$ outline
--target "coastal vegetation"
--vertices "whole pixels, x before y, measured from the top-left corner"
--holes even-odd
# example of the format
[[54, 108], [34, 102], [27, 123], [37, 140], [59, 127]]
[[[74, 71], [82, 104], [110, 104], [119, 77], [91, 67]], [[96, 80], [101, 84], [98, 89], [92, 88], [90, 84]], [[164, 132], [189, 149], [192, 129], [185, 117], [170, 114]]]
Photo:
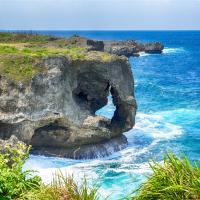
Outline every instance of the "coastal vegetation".
[[[43, 184], [39, 176], [35, 176], [33, 171], [23, 171], [23, 167], [24, 163], [28, 157], [29, 149], [31, 149], [19, 144], [18, 148], [11, 148], [11, 146], [5, 146], [3, 154], [0, 154], [0, 200], [9, 200], [13, 199], [18, 200], [87, 200], [96, 200], [100, 199], [100, 195], [98, 192], [99, 187], [95, 186], [89, 187], [86, 179], [83, 180], [82, 184], [77, 184], [73, 178], [74, 177], [66, 177], [59, 171], [55, 174], [54, 179], [50, 185]], [[200, 168], [197, 162], [191, 163], [187, 157], [180, 159], [171, 152], [164, 157], [164, 161], [160, 163], [154, 161], [150, 162], [150, 166], [152, 173], [147, 179], [147, 181], [140, 186], [134, 193], [133, 197], [130, 196], [126, 199], [141, 200], [154, 200], [158, 199], [163, 200], [169, 199], [184, 200], [195, 200], [200, 199]]]
[[88, 51], [88, 46], [83, 46], [75, 45], [76, 37], [67, 40], [63, 38], [59, 38], [52, 36], [47, 36], [34, 34], [20, 33], [0, 33], [0, 73], [10, 79], [14, 81], [20, 82], [26, 82], [32, 78], [35, 74], [41, 73], [45, 71], [45, 67], [42, 63], [42, 58], [49, 56], [65, 56], [73, 61], [78, 60], [100, 60], [104, 62], [109, 62], [118, 57], [116, 55], [112, 55], [106, 52]]
[[185, 156], [181, 159], [176, 156], [171, 152], [164, 157], [164, 162], [160, 163], [154, 161], [150, 162], [150, 167], [152, 171], [152, 175], [148, 177], [146, 182], [137, 190], [137, 194], [134, 200], [153, 200], [157, 199], [162, 200], [170, 199], [183, 200], [196, 200], [200, 199], [200, 167], [197, 162], [192, 162]]
[[41, 178], [39, 176], [35, 176], [33, 171], [23, 171], [23, 166], [28, 156], [30, 147], [28, 148], [22, 144], [18, 144], [17, 148], [13, 148], [12, 146], [8, 145], [4, 147], [3, 153], [0, 153], [0, 200], [12, 200], [10, 199], [19, 200], [98, 200], [98, 187], [94, 187], [90, 188], [87, 183], [86, 179], [84, 179], [83, 183], [78, 185], [74, 180], [73, 177], [66, 177], [60, 172], [55, 174], [53, 182], [49, 185], [45, 185], [41, 182]]

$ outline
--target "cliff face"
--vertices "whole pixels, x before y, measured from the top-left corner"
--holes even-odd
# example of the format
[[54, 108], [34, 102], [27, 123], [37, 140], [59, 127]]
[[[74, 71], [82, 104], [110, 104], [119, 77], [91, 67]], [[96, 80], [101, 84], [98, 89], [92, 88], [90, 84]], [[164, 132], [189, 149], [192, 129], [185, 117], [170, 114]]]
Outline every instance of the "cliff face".
[[[0, 147], [15, 136], [21, 141], [32, 145], [33, 152], [41, 154], [63, 156], [75, 158], [89, 158], [107, 155], [126, 146], [127, 142], [123, 134], [134, 126], [136, 110], [136, 102], [134, 96], [134, 84], [133, 77], [127, 57], [134, 56], [139, 56], [139, 52], [154, 53], [162, 53], [164, 46], [159, 43], [149, 43], [143, 44], [134, 40], [120, 41], [97, 41], [77, 36], [73, 36], [69, 38], [60, 38], [48, 36], [26, 34], [0, 33]], [[107, 98], [110, 92], [112, 96], [113, 102], [116, 107], [112, 120], [100, 116], [96, 116], [95, 112], [107, 104]]]
[[[84, 157], [84, 153], [89, 157], [93, 157], [95, 151], [94, 147], [96, 143], [102, 150], [106, 146], [101, 146], [105, 141], [122, 136], [122, 133], [131, 129], [134, 125], [136, 110], [136, 104], [133, 91], [134, 84], [130, 66], [126, 58], [116, 56], [108, 58], [100, 52], [90, 52], [85, 58], [72, 59], [67, 56], [61, 55], [56, 55], [46, 56], [41, 59], [39, 67], [44, 69], [40, 72], [34, 74], [28, 82], [13, 81], [3, 74], [0, 77], [0, 139], [7, 140], [13, 135], [27, 144], [31, 144], [35, 152], [44, 154], [80, 158]], [[112, 94], [113, 102], [116, 108], [113, 118], [110, 120], [106, 118], [94, 115], [96, 111], [106, 105], [109, 92]], [[115, 139], [115, 151], [122, 147], [118, 139]], [[34, 68], [38, 68], [38, 64], [33, 64]], [[89, 145], [93, 145], [93, 150], [89, 149]], [[119, 140], [127, 141], [123, 137]]]

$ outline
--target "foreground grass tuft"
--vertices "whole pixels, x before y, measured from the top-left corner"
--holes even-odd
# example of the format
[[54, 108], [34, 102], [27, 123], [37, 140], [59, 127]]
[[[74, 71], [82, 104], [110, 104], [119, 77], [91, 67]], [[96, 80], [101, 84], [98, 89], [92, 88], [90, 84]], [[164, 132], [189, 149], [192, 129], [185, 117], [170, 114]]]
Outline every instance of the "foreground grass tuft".
[[163, 163], [151, 162], [150, 166], [153, 172], [153, 173], [143, 185], [139, 188], [137, 192], [137, 196], [132, 199], [139, 200], [196, 200], [200, 200], [200, 168], [197, 162], [192, 163], [185, 157], [181, 160], [172, 153], [170, 153], [165, 156]]
[[95, 187], [90, 188], [87, 183], [86, 179], [84, 179], [83, 183], [79, 185], [74, 181], [73, 177], [69, 176], [65, 176], [60, 172], [59, 172], [54, 176], [56, 177], [52, 182], [50, 185], [46, 185], [42, 184], [40, 185], [39, 189], [34, 189], [28, 192], [24, 193], [22, 193], [20, 197], [16, 199], [19, 200], [99, 200], [98, 189], [99, 188]]
[[99, 198], [97, 193], [98, 189], [97, 187], [89, 187], [87, 183], [86, 179], [84, 179], [83, 183], [78, 185], [74, 180], [73, 177], [68, 177], [64, 176], [61, 172], [55, 174], [53, 182], [49, 185], [42, 184], [40, 177], [34, 175], [33, 171], [23, 171], [22, 169], [25, 162], [28, 157], [29, 149], [24, 144], [20, 144], [15, 147], [15, 149], [12, 145], [4, 146], [2, 151], [0, 153], [0, 200], [98, 200]]
[[[46, 185], [42, 183], [40, 177], [34, 176], [32, 171], [23, 171], [22, 168], [25, 161], [28, 157], [28, 153], [29, 149], [22, 145], [18, 145], [16, 149], [11, 146], [4, 147], [4, 151], [0, 155], [0, 200], [12, 200], [10, 199], [19, 200], [99, 200], [100, 196], [98, 193], [98, 187], [89, 187], [85, 178], [81, 184], [77, 184], [74, 180], [73, 177], [65, 176], [59, 171], [55, 174], [54, 179], [50, 185]], [[135, 196], [131, 199], [137, 200], [200, 200], [200, 167], [196, 162], [192, 163], [185, 157], [181, 160], [172, 153], [170, 153], [165, 156], [163, 163], [151, 162], [150, 166], [152, 170], [152, 175], [150, 175], [145, 183], [141, 185], [139, 189], [135, 192]]]
[[67, 176], [63, 175], [61, 171], [58, 171], [55, 175], [51, 185], [47, 186], [42, 190], [38, 196], [38, 200], [42, 200], [46, 198], [46, 194], [50, 195], [48, 197], [49, 200], [98, 200], [99, 198], [98, 191], [98, 187], [90, 187], [88, 186], [86, 178], [85, 177], [82, 183], [83, 184], [78, 185], [71, 176]]
[[27, 151], [25, 146], [21, 144], [17, 144], [17, 149], [10, 145], [4, 147], [4, 153], [0, 153], [0, 199], [2, 200], [6, 200], [15, 199], [21, 196], [21, 194], [32, 190], [38, 190], [41, 184], [41, 180], [40, 177], [36, 176], [33, 177], [31, 171], [22, 171], [23, 166], [25, 161], [28, 157], [28, 148]]

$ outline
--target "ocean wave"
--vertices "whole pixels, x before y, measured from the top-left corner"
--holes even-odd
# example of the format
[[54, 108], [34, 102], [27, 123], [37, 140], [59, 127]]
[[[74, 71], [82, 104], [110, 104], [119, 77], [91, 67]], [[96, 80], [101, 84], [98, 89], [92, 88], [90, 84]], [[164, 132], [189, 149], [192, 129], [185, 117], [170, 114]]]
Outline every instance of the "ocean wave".
[[[183, 47], [175, 48], [169, 48], [167, 47], [163, 49], [163, 54], [174, 54], [181, 53], [185, 52], [185, 49]], [[140, 54], [140, 57], [143, 57], [149, 56], [153, 55], [148, 53], [142, 52], [138, 53]]]
[[136, 119], [136, 124], [133, 130], [130, 131], [139, 131], [143, 133], [144, 134], [148, 134], [152, 136], [153, 138], [158, 139], [172, 139], [177, 136], [181, 135], [183, 131], [181, 126], [179, 125], [173, 124], [173, 122], [170, 122], [165, 119], [168, 117], [169, 114], [171, 117], [171, 112], [173, 113], [174, 111], [167, 111], [165, 112], [157, 112], [153, 114], [138, 113]]
[[[100, 190], [104, 197], [110, 195], [115, 191], [119, 196], [120, 190], [120, 183], [117, 179], [123, 180], [125, 185], [127, 180], [132, 184], [127, 190], [134, 188], [145, 179], [145, 176], [151, 172], [148, 162], [152, 157], [152, 153], [154, 148], [158, 147], [159, 142], [167, 140], [168, 141], [180, 136], [183, 132], [182, 127], [176, 124], [177, 117], [181, 116], [180, 112], [185, 112], [185, 110], [173, 111], [165, 111], [149, 114], [138, 112], [136, 120], [136, 126], [130, 131], [125, 134], [127, 137], [129, 143], [129, 147], [108, 157], [91, 160], [74, 160], [62, 158], [50, 158], [42, 156], [30, 156], [29, 160], [25, 163], [24, 169], [36, 170], [38, 175], [41, 176], [44, 183], [51, 183], [53, 176], [59, 169], [64, 175], [73, 175], [76, 182], [81, 183], [84, 177], [88, 179], [88, 184], [92, 184], [100, 181], [102, 186]], [[108, 188], [107, 185], [107, 181], [112, 181], [112, 187]], [[131, 176], [138, 180], [133, 183]], [[169, 120], [174, 115], [178, 116], [172, 119], [175, 121]], [[186, 111], [189, 113], [193, 111]]]
[[183, 47], [175, 48], [170, 48], [166, 47], [165, 49], [164, 47], [163, 54], [168, 54], [181, 53], [185, 52], [185, 49]]
[[[181, 47], [177, 48], [169, 48], [167, 47], [163, 49], [163, 54], [176, 54], [185, 52], [185, 49]], [[153, 55], [148, 53], [142, 52], [141, 52], [139, 53], [140, 57], [152, 56], [150, 55]]]
[[140, 57], [150, 56], [152, 54], [150, 54], [143, 52], [141, 52], [139, 53]]

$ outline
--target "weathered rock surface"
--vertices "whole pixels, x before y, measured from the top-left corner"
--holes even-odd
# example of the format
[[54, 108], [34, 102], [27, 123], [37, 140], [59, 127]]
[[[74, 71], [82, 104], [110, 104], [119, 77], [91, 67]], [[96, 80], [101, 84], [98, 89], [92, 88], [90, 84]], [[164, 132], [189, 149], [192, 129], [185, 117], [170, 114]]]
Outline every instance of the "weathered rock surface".
[[[94, 145], [98, 144], [100, 151], [105, 151], [105, 143], [111, 139], [121, 137], [122, 133], [131, 129], [135, 123], [136, 105], [133, 90], [134, 85], [132, 73], [128, 61], [125, 57], [117, 57], [113, 60], [106, 61], [96, 58], [71, 60], [64, 56], [51, 56], [43, 58], [42, 63], [46, 70], [43, 72], [34, 76], [28, 84], [20, 83], [16, 83], [0, 75], [0, 139], [7, 140], [13, 135], [27, 144], [31, 144], [35, 152], [50, 155], [56, 155], [77, 158], [83, 158], [85, 154], [87, 158], [95, 156]], [[96, 111], [106, 105], [109, 92], [112, 94], [113, 102], [116, 108], [113, 118], [110, 120], [106, 118], [94, 115]], [[88, 42], [100, 50], [102, 47], [102, 43], [98, 43]], [[115, 142], [113, 149], [118, 150], [125, 145], [119, 145], [119, 142]], [[126, 140], [122, 139], [124, 144], [126, 144]], [[88, 149], [93, 145], [93, 150]], [[74, 157], [74, 151], [78, 152]]]
[[74, 35], [66, 39], [65, 40], [65, 45], [73, 45], [81, 47], [86, 47], [86, 46], [88, 47], [88, 51], [104, 51], [104, 42], [102, 41], [94, 40], [83, 37], [81, 37], [77, 35]]
[[140, 56], [140, 52], [143, 52], [151, 54], [161, 54], [164, 48], [164, 45], [159, 42], [146, 43], [142, 43], [134, 40], [116, 41], [108, 41], [104, 40], [104, 41], [93, 40], [75, 35], [66, 40], [66, 43], [71, 45], [84, 46], [88, 46], [88, 51], [103, 51], [120, 56], [132, 57], [130, 56], [138, 57]]
[[104, 50], [112, 54], [115, 54], [120, 56], [122, 55], [128, 57], [132, 56], [137, 57], [141, 56], [140, 55], [140, 52], [150, 53], [156, 53], [161, 54], [164, 48], [164, 47], [161, 43], [157, 42], [153, 43], [145, 43], [143, 44], [139, 42], [137, 42], [133, 40], [129, 40], [125, 41], [120, 41], [116, 42], [110, 41], [104, 41], [105, 45]]
[[158, 42], [150, 43], [142, 43], [134, 40], [118, 41], [101, 41], [93, 40], [78, 36], [75, 35], [67, 39], [69, 45], [70, 44], [75, 44], [79, 46], [87, 46], [89, 47], [88, 50], [97, 51], [103, 51], [120, 56], [124, 56], [129, 57], [131, 56], [138, 57], [140, 56], [140, 52], [143, 52], [151, 54], [161, 54], [164, 48], [164, 45]]
[[149, 53], [153, 54], [156, 53], [162, 53], [162, 52], [164, 48], [164, 47], [161, 43], [157, 42], [155, 43], [148, 43], [144, 45], [144, 49], [145, 53]]

